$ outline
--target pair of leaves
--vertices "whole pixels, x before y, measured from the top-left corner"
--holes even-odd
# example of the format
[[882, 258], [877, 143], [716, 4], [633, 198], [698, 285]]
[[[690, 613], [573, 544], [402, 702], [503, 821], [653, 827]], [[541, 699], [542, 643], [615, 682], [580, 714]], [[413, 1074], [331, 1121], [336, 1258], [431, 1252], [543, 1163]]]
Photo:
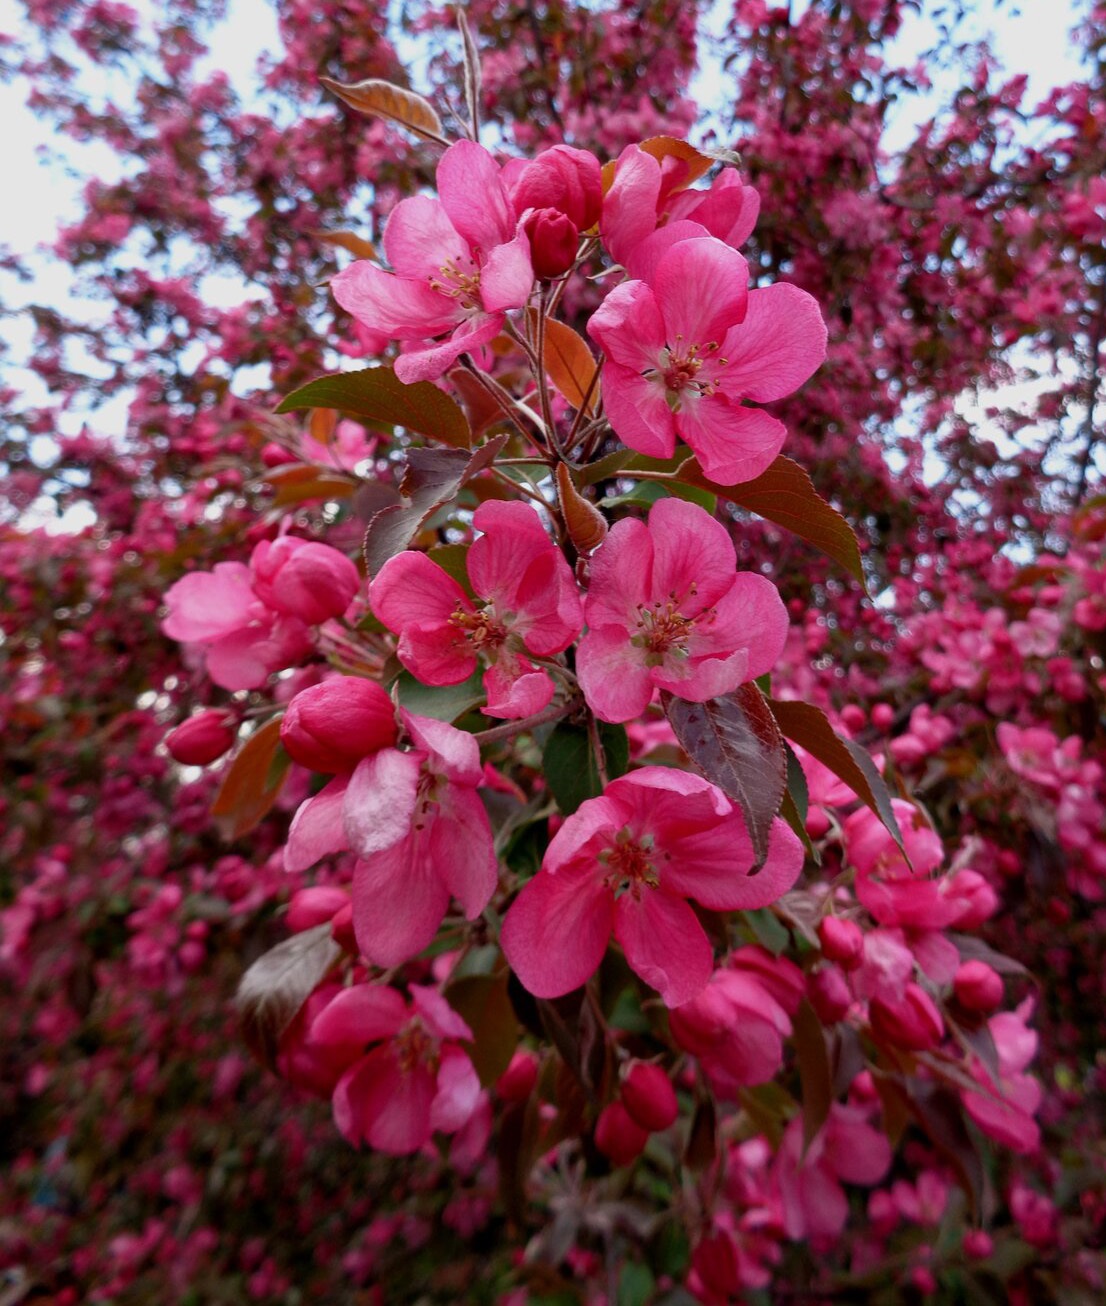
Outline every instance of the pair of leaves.
[[390, 366], [379, 366], [353, 371], [330, 374], [314, 379], [285, 397], [275, 411], [279, 414], [301, 409], [328, 408], [355, 414], [376, 423], [392, 427], [401, 426], [411, 433], [423, 435], [456, 449], [470, 449], [472, 437], [467, 419], [456, 402], [431, 382], [423, 381], [408, 385], [399, 380]]

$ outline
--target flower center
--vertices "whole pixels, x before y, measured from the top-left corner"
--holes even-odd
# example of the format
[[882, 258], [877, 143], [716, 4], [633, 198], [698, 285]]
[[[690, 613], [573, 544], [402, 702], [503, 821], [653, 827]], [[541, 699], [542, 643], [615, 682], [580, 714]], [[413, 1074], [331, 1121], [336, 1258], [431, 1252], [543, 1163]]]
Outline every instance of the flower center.
[[642, 888], [658, 888], [659, 876], [653, 862], [653, 836], [647, 835], [640, 839], [633, 838], [628, 828], [624, 827], [618, 834], [614, 844], [600, 854], [599, 859], [606, 867], [605, 885], [617, 896], [628, 891], [638, 898]]
[[420, 1018], [416, 1016], [396, 1035], [395, 1044], [396, 1058], [400, 1071], [407, 1075], [422, 1065], [436, 1066], [438, 1058], [437, 1053], [437, 1040], [427, 1031]]
[[470, 272], [460, 269], [454, 260], [450, 259], [439, 267], [438, 275], [430, 278], [429, 283], [430, 288], [445, 296], [458, 300], [461, 307], [467, 309], [477, 309], [481, 308], [480, 291], [480, 270], [473, 261], [469, 260]]
[[671, 596], [666, 602], [657, 601], [649, 608], [638, 604], [638, 634], [631, 639], [633, 644], [645, 650], [647, 663], [654, 666], [659, 665], [670, 652], [682, 657], [687, 655], [687, 643], [694, 628], [695, 620], [681, 615], [676, 598]]
[[464, 639], [472, 646], [475, 652], [493, 652], [502, 646], [508, 636], [507, 628], [491, 607], [475, 611], [468, 611], [459, 605], [449, 618], [449, 623], [460, 631]]

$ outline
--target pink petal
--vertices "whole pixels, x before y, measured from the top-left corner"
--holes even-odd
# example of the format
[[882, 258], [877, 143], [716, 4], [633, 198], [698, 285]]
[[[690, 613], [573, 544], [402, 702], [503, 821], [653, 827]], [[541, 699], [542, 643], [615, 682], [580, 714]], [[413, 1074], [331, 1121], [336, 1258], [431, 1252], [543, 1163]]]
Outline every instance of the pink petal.
[[562, 652], [578, 637], [583, 624], [583, 609], [577, 584], [563, 556], [554, 548], [546, 556], [535, 559], [523, 574], [517, 589], [515, 609], [517, 615], [513, 627], [531, 653], [541, 657], [550, 657]]
[[731, 328], [746, 317], [748, 270], [745, 259], [731, 247], [711, 236], [676, 243], [658, 263], [653, 286], [666, 328], [666, 340], [674, 347], [681, 338], [684, 345], [714, 343], [722, 344]]
[[170, 587], [164, 596], [169, 612], [161, 627], [168, 637], [185, 642], [207, 642], [219, 639], [245, 626], [251, 619], [251, 608], [258, 605], [252, 586], [250, 569], [244, 564], [225, 562], [216, 564], [213, 572], [193, 572], [183, 577]]
[[266, 626], [254, 626], [231, 633], [206, 647], [206, 666], [209, 677], [221, 687], [232, 690], [255, 688], [263, 684], [271, 673], [292, 665], [313, 649], [313, 643], [305, 625], [294, 618], [282, 616]]
[[578, 646], [576, 658], [576, 673], [587, 703], [592, 712], [602, 720], [611, 723], [625, 722], [639, 716], [646, 710], [653, 696], [654, 686], [650, 670], [645, 664], [642, 651], [630, 644], [630, 634], [624, 627], [604, 626], [589, 628]]
[[679, 220], [671, 221], [648, 236], [635, 248], [627, 261], [627, 272], [633, 278], [653, 284], [658, 264], [664, 255], [674, 244], [691, 239], [706, 237], [713, 234], [696, 221]]
[[445, 722], [413, 714], [401, 709], [401, 717], [416, 745], [430, 754], [429, 769], [448, 778], [452, 783], [475, 787], [483, 783], [483, 770], [480, 760], [479, 745], [472, 735]]
[[521, 576], [534, 560], [557, 550], [535, 511], [521, 502], [489, 501], [479, 507], [473, 517], [473, 527], [482, 534], [470, 546], [466, 561], [469, 578], [475, 592], [482, 597], [496, 601], [501, 608], [513, 609], [517, 606], [516, 595]]
[[325, 785], [323, 789], [300, 805], [291, 823], [283, 856], [285, 869], [290, 872], [298, 872], [306, 869], [323, 857], [345, 850], [348, 846], [343, 821], [343, 805], [348, 782], [348, 776], [336, 776]]
[[343, 807], [344, 826], [349, 847], [361, 857], [369, 857], [406, 839], [410, 833], [416, 806], [422, 755], [416, 752], [405, 753], [393, 748], [387, 748], [367, 757], [360, 762], [350, 777]]
[[825, 1127], [824, 1157], [839, 1179], [856, 1184], [872, 1185], [880, 1182], [889, 1170], [893, 1158], [888, 1138], [880, 1131], [874, 1128], [848, 1108], [839, 1106], [833, 1109]]
[[458, 684], [470, 677], [477, 668], [477, 658], [473, 649], [460, 630], [449, 624], [413, 623], [404, 628], [397, 645], [396, 654], [402, 665], [424, 684], [437, 686]]
[[488, 151], [473, 141], [461, 140], [450, 146], [441, 157], [436, 173], [437, 185], [441, 201], [455, 228], [470, 246], [488, 256], [494, 248], [511, 240], [515, 232], [514, 214], [496, 162]]
[[718, 484], [732, 486], [755, 479], [770, 466], [782, 447], [788, 433], [784, 424], [764, 411], [729, 403], [721, 394], [683, 403], [675, 419], [676, 430], [696, 454], [705, 473]]
[[543, 670], [531, 669], [517, 675], [520, 667], [531, 666], [522, 659], [502, 658], [484, 672], [483, 681], [487, 699], [482, 711], [488, 716], [500, 719], [520, 719], [541, 712], [552, 700], [555, 687], [552, 678]]
[[724, 654], [732, 650], [745, 650], [748, 654], [748, 669], [745, 679], [753, 679], [772, 669], [782, 653], [787, 638], [788, 622], [787, 612], [776, 588], [767, 578], [748, 572], [739, 572], [733, 578], [729, 591], [715, 603], [713, 621], [698, 621], [688, 647], [693, 659], [709, 653]]
[[674, 450], [677, 425], [667, 402], [663, 381], [650, 379], [608, 360], [602, 367], [602, 384], [606, 416], [619, 439], [630, 448], [651, 457], [669, 458]]
[[431, 943], [448, 909], [449, 893], [428, 853], [425, 840], [415, 833], [355, 866], [352, 890], [354, 932], [362, 954], [376, 966], [392, 967], [410, 959]]
[[713, 950], [694, 912], [684, 900], [644, 888], [639, 897], [628, 891], [616, 901], [614, 931], [630, 966], [643, 980], [658, 991], [666, 1006], [675, 1007], [697, 996], [709, 981], [713, 967]]
[[408, 1020], [408, 1009], [403, 997], [393, 988], [361, 983], [340, 991], [310, 1024], [307, 1040], [309, 1045], [328, 1049], [337, 1053], [346, 1052], [352, 1057], [360, 1056], [370, 1043], [393, 1037]]
[[741, 811], [735, 808], [731, 815], [714, 828], [666, 842], [665, 847], [671, 858], [662, 871], [666, 891], [692, 898], [713, 910], [750, 910], [770, 904], [792, 888], [802, 869], [804, 857], [802, 844], [784, 821], [776, 817], [771, 825], [767, 858], [762, 868], [752, 876], [748, 872], [756, 860]]
[[739, 393], [760, 403], [790, 395], [814, 373], [825, 359], [827, 333], [817, 302], [811, 295], [788, 283], [777, 284], [750, 292], [745, 321], [727, 336], [721, 352], [728, 362], [725, 371], [727, 388], [736, 387]]
[[597, 854], [612, 841], [616, 833], [626, 821], [625, 807], [607, 796], [613, 786], [608, 786], [608, 790], [600, 797], [583, 801], [577, 812], [569, 816], [555, 834], [546, 851], [542, 867], [543, 872], [554, 875], [585, 870], [594, 873]]
[[610, 361], [635, 373], [660, 367], [666, 342], [664, 323], [653, 290], [642, 281], [630, 281], [621, 284], [610, 292], [588, 322], [587, 331], [601, 347]]
[[635, 518], [624, 518], [615, 523], [591, 560], [589, 587], [584, 610], [588, 625], [593, 628], [607, 626], [618, 627], [627, 631], [627, 643], [630, 633], [636, 633], [639, 623], [638, 607], [651, 604], [655, 590], [652, 577], [653, 568], [654, 538], [645, 523]]
[[675, 598], [680, 613], [692, 618], [711, 607], [729, 591], [734, 584], [736, 567], [736, 553], [728, 532], [724, 526], [698, 505], [673, 497], [659, 500], [650, 510], [648, 527], [653, 544], [652, 598], [661, 599]]
[[370, 605], [375, 616], [394, 633], [399, 634], [406, 625], [416, 623], [445, 623], [456, 610], [471, 612], [473, 608], [471, 601], [457, 582], [422, 552], [407, 550], [386, 561], [369, 588]]
[[430, 1121], [432, 1129], [444, 1133], [454, 1133], [466, 1123], [478, 1106], [481, 1092], [480, 1082], [470, 1059], [463, 1051], [455, 1047], [447, 1047], [443, 1050], [437, 1078], [437, 1093], [431, 1106]]
[[651, 670], [651, 678], [656, 687], [669, 692], [689, 702], [703, 702], [732, 692], [751, 678], [748, 669], [748, 651], [740, 648], [727, 657], [688, 658], [669, 654], [661, 664]]
[[366, 1142], [373, 1148], [394, 1155], [406, 1155], [421, 1149], [431, 1135], [430, 1112], [436, 1089], [435, 1077], [425, 1065], [418, 1065], [406, 1073], [399, 1066], [395, 1049], [390, 1045], [376, 1049], [354, 1066], [337, 1085], [332, 1099], [336, 1124], [344, 1136], [353, 1143]]
[[367, 327], [398, 339], [416, 339], [438, 335], [454, 326], [465, 314], [457, 301], [432, 290], [424, 280], [406, 278], [386, 272], [370, 261], [358, 260], [331, 279], [331, 289], [338, 304]]
[[412, 984], [409, 991], [414, 1009], [434, 1036], [440, 1039], [466, 1040], [473, 1041], [474, 1035], [466, 1022], [458, 1015], [439, 991], [429, 986]]
[[615, 260], [624, 264], [636, 246], [655, 229], [657, 204], [661, 185], [661, 170], [658, 161], [636, 145], [627, 145], [618, 160], [614, 181], [603, 202], [600, 226], [603, 242]]
[[491, 313], [523, 307], [528, 300], [534, 279], [528, 240], [521, 227], [513, 239], [492, 249], [480, 273], [480, 295], [484, 308]]
[[490, 822], [483, 803], [474, 789], [450, 785], [441, 797], [439, 809], [428, 824], [425, 856], [450, 894], [460, 903], [466, 919], [473, 920], [484, 910], [496, 889], [498, 880], [497, 865]]
[[558, 997], [584, 984], [598, 968], [610, 938], [614, 914], [613, 898], [592, 869], [581, 872], [567, 870], [555, 875], [542, 871], [526, 884], [504, 918], [499, 942], [511, 967], [525, 988], [539, 998]]
[[440, 201], [424, 194], [402, 200], [392, 212], [385, 227], [383, 242], [385, 254], [394, 271], [402, 277], [429, 281], [440, 276], [445, 265], [451, 263], [460, 270], [467, 271], [471, 260], [470, 250], [453, 225]]
[[[504, 319], [502, 313], [490, 314], [474, 314], [459, 324], [446, 342], [427, 348], [403, 353], [395, 361], [395, 375], [407, 385], [423, 380], [436, 380], [464, 353], [473, 351], [496, 337], [501, 331]], [[436, 333], [423, 331], [423, 336]]]
[[743, 185], [736, 171], [724, 171], [707, 192], [686, 191], [678, 197], [670, 207], [670, 220], [680, 217], [689, 218], [702, 225], [714, 236], [736, 249], [741, 246], [754, 229], [760, 210], [760, 196], [754, 187]]

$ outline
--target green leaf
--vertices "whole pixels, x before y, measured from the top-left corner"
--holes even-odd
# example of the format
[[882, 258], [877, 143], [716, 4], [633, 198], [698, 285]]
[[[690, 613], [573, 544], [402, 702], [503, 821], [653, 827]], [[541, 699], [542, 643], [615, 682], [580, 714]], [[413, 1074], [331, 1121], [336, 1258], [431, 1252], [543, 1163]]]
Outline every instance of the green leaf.
[[806, 750], [853, 790], [862, 801], [879, 817], [901, 850], [905, 850], [887, 787], [866, 750], [854, 742], [836, 734], [822, 709], [807, 703], [769, 699], [768, 703], [780, 729], [786, 737]]
[[787, 772], [787, 791], [791, 797], [800, 820], [805, 822], [809, 809], [809, 793], [806, 777], [798, 758], [789, 744], [784, 743]]
[[756, 479], [734, 486], [722, 486], [709, 479], [694, 458], [683, 463], [676, 474], [679, 481], [710, 492], [750, 510], [801, 537], [841, 564], [867, 589], [858, 542], [854, 532], [844, 517], [818, 494], [805, 470], [789, 458], [780, 456]]
[[732, 693], [700, 703], [690, 703], [664, 692], [661, 702], [677, 738], [698, 770], [742, 808], [759, 868], [767, 855], [770, 828], [785, 793], [786, 771], [783, 737], [763, 695], [755, 685], [746, 683]]
[[751, 930], [758, 943], [775, 956], [781, 955], [790, 942], [790, 933], [775, 914], [769, 908], [760, 908], [743, 912], [744, 922]]
[[426, 686], [407, 671], [403, 671], [397, 679], [398, 693], [401, 706], [418, 715], [450, 723], [456, 720], [473, 707], [484, 701], [485, 695], [481, 672], [477, 671], [466, 680], [454, 685], [442, 686]]
[[623, 1265], [619, 1275], [618, 1286], [618, 1306], [646, 1306], [656, 1289], [656, 1284], [653, 1274], [645, 1264], [628, 1262]]
[[803, 1123], [803, 1150], [804, 1154], [826, 1121], [833, 1101], [833, 1076], [823, 1028], [809, 1000], [803, 997], [793, 1019], [793, 1037], [801, 1084]]
[[341, 947], [332, 939], [330, 923], [326, 923], [293, 935], [259, 957], [242, 976], [235, 998], [244, 1040], [257, 1057], [270, 1069], [274, 1068], [281, 1037], [310, 995], [326, 975], [341, 954]]
[[409, 432], [426, 436], [454, 448], [467, 449], [471, 444], [471, 433], [467, 419], [456, 402], [431, 382], [421, 381], [409, 386], [399, 381], [391, 367], [381, 366], [326, 375], [307, 383], [284, 398], [275, 412], [281, 413], [308, 408], [330, 408], [357, 415], [388, 426], [402, 426]]
[[464, 544], [450, 544], [432, 548], [427, 551], [427, 557], [439, 566], [461, 586], [470, 597], [474, 597], [467, 569], [467, 556], [470, 545]]
[[[549, 736], [543, 751], [543, 767], [548, 783], [561, 811], [566, 815], [573, 814], [585, 800], [599, 796], [603, 789], [587, 729], [559, 723]], [[626, 773], [629, 763], [629, 741], [624, 727], [599, 722], [598, 731], [604, 753], [608, 778], [613, 779]]]

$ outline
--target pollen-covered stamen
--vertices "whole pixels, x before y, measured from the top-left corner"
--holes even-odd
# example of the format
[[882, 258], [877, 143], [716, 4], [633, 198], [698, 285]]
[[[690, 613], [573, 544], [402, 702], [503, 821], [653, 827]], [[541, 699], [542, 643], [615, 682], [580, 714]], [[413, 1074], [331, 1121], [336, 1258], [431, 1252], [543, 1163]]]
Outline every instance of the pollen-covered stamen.
[[678, 609], [678, 602], [673, 596], [664, 603], [657, 601], [650, 607], [638, 605], [638, 634], [632, 641], [650, 654], [662, 656], [673, 651], [685, 652], [687, 642], [694, 628], [695, 620], [682, 615]]
[[469, 270], [462, 270], [453, 259], [449, 259], [439, 267], [438, 274], [429, 279], [429, 287], [439, 293], [458, 300], [462, 308], [469, 309], [477, 309], [481, 307], [480, 292], [480, 270], [473, 260], [467, 260]]
[[415, 1017], [397, 1035], [394, 1043], [398, 1067], [402, 1073], [408, 1074], [422, 1066], [427, 1066], [432, 1070], [436, 1070], [439, 1062], [438, 1041], [426, 1029], [419, 1017]]
[[615, 845], [601, 852], [598, 859], [606, 866], [606, 886], [618, 896], [628, 891], [638, 898], [643, 887], [656, 889], [659, 884], [659, 875], [654, 864], [652, 835], [638, 839], [633, 837], [628, 828], [623, 828], [616, 837]]
[[681, 392], [690, 391], [697, 396], [713, 394], [717, 387], [712, 375], [699, 377], [703, 367], [719, 349], [718, 342], [684, 345], [682, 336], [677, 336], [676, 344], [663, 351], [658, 369], [651, 376], [662, 381], [670, 400], [677, 402]]
[[493, 652], [501, 647], [508, 638], [507, 628], [490, 607], [475, 611], [468, 611], [459, 605], [449, 618], [449, 623], [460, 631], [467, 643], [471, 645], [474, 652]]

